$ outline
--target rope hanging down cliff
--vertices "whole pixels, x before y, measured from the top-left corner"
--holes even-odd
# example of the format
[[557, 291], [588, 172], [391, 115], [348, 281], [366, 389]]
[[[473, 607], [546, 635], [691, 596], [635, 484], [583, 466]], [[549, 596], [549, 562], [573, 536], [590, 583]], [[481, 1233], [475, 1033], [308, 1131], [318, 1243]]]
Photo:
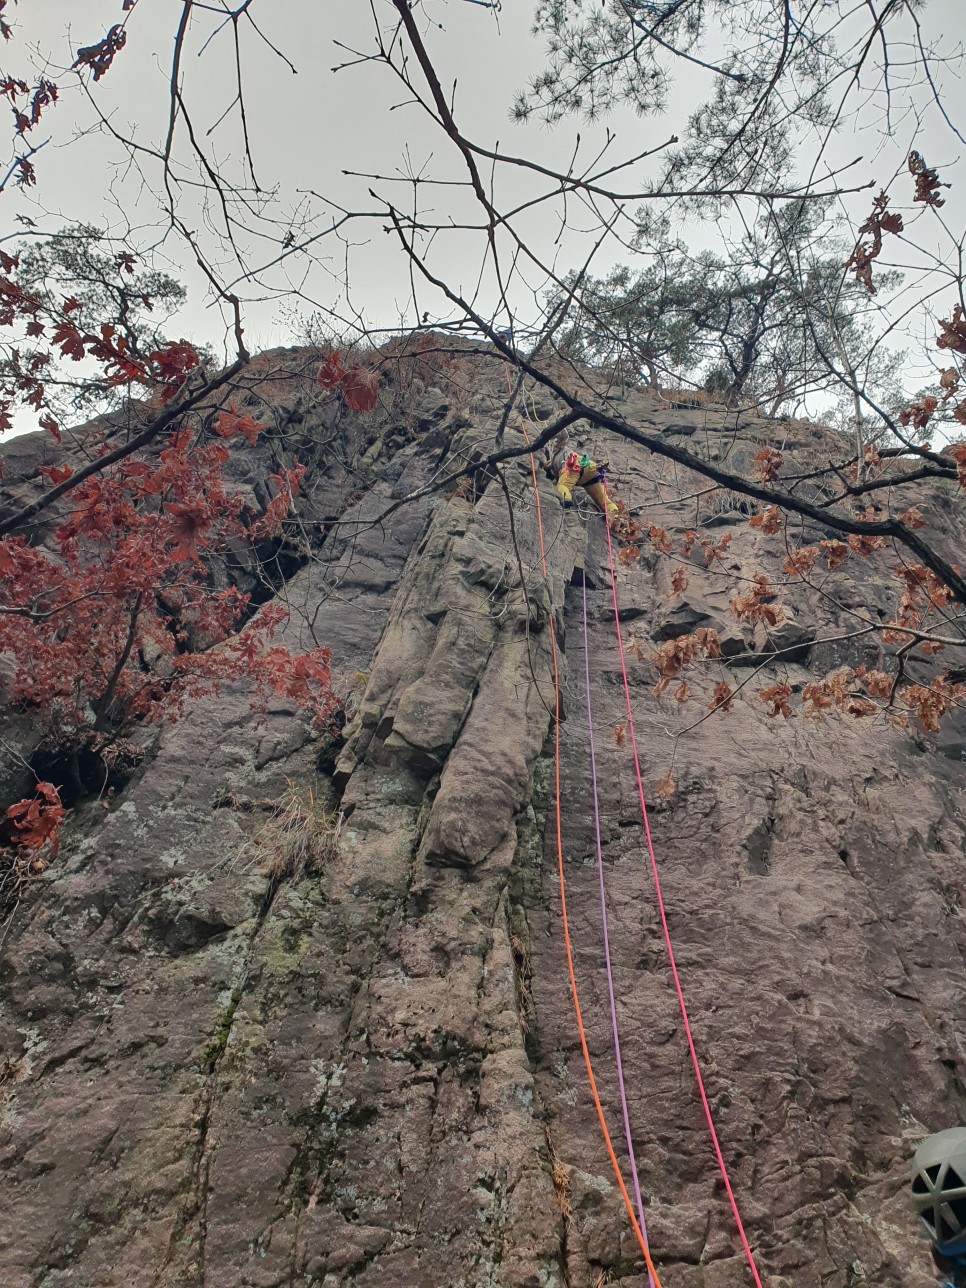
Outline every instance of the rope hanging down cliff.
[[614, 622], [617, 639], [627, 716], [627, 725], [642, 816], [644, 832], [654, 885], [655, 897], [675, 990], [700, 1097], [718, 1165], [753, 1281], [757, 1288], [762, 1287], [754, 1257], [747, 1238], [716, 1131], [694, 1042], [667, 921], [656, 858], [651, 835], [634, 728], [629, 685], [620, 622], [612, 539], [609, 526], [605, 524], [607, 539]]
[[[612, 1033], [622, 1117], [635, 1197], [642, 1233], [647, 1241], [647, 1232], [636, 1157], [630, 1123], [618, 1022], [609, 935], [603, 861], [600, 831], [600, 817], [590, 680], [586, 576], [582, 573], [581, 581], [582, 595], [582, 628], [584, 655], [585, 702], [589, 746], [595, 846], [597, 866], [604, 952]], [[652, 1277], [650, 1283], [653, 1288], [654, 1282]]]
[[[562, 837], [560, 773], [560, 682], [556, 636], [551, 612], [549, 625], [554, 691], [555, 801], [556, 840], [562, 923], [570, 988], [588, 1082], [607, 1150], [622, 1197], [654, 1288], [661, 1288], [661, 1282], [651, 1258], [646, 1239], [637, 1218], [623, 1178], [607, 1125], [594, 1074], [579, 1001], [575, 975], [567, 909]], [[545, 579], [548, 574], [536, 466], [531, 454], [531, 465], [542, 571]], [[529, 443], [526, 427], [521, 420], [525, 440]]]
[[[590, 696], [589, 647], [586, 612], [586, 584], [583, 588], [583, 614], [586, 698], [590, 741], [592, 781], [604, 938], [613, 1032], [624, 1123], [641, 1220], [636, 1220], [613, 1148], [597, 1089], [585, 1036], [576, 985], [567, 916], [561, 818], [559, 732], [559, 671], [552, 615], [549, 624], [555, 696], [555, 793], [556, 833], [563, 927], [572, 996], [588, 1078], [608, 1152], [636, 1235], [647, 1264], [652, 1285], [658, 1282], [648, 1249], [627, 1106], [614, 999], [599, 832], [599, 813]], [[614, 622], [617, 637], [632, 754], [644, 830], [660, 921], [693, 1069], [712, 1144], [755, 1288], [763, 1288], [734, 1194], [712, 1116], [697, 1055], [668, 926], [641, 775], [621, 629], [610, 523], [605, 522]], [[531, 462], [542, 570], [546, 580], [547, 569], [536, 465], [531, 455]], [[523, 417], [519, 423], [528, 446], [530, 440]]]

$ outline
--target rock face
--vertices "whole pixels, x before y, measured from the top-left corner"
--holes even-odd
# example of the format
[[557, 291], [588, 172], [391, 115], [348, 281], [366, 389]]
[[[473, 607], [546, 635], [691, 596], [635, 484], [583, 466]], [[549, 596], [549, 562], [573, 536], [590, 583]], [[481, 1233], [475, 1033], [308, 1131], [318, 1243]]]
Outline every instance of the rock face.
[[[562, 843], [577, 983], [604, 1110], [627, 1178], [603, 960], [583, 684], [582, 596], [584, 583], [608, 915], [630, 1115], [653, 1255], [667, 1288], [728, 1288], [750, 1282], [697, 1097], [649, 877], [630, 745], [612, 731], [626, 720], [604, 532], [594, 514], [561, 511], [539, 479], [548, 573], [541, 570], [532, 482], [523, 470], [390, 508], [491, 442], [502, 412], [502, 369], [492, 361], [444, 387], [411, 388], [370, 442], [360, 423], [345, 430], [344, 454], [319, 462], [308, 515], [328, 528], [282, 589], [293, 610], [288, 642], [330, 644], [348, 701], [342, 734], [318, 736], [283, 706], [256, 714], [240, 688], [196, 703], [114, 801], [79, 806], [57, 863], [28, 890], [2, 938], [2, 1288], [596, 1288], [647, 1283], [589, 1096], [567, 983], [556, 859], [550, 623], [560, 649]], [[886, 575], [871, 562], [836, 583], [836, 600], [801, 590], [774, 632], [741, 630], [727, 608], [738, 576], [775, 566], [776, 552], [738, 509], [695, 512], [694, 484], [627, 444], [587, 442], [607, 455], [621, 495], [674, 535], [689, 526], [734, 536], [725, 558], [672, 600], [655, 556], [616, 572], [623, 631], [645, 647], [628, 658], [634, 716], [647, 790], [673, 766], [676, 795], [652, 808], [651, 825], [678, 965], [724, 1157], [763, 1281], [769, 1288], [924, 1287], [933, 1281], [905, 1199], [908, 1161], [918, 1136], [963, 1120], [965, 809], [962, 729], [929, 740], [876, 723], [766, 719], [752, 693], [779, 677], [795, 686], [875, 647], [846, 636], [850, 602], [886, 602]], [[690, 721], [653, 687], [652, 647], [703, 624], [720, 629], [731, 683], [750, 679], [732, 710], [674, 738]], [[261, 851], [273, 802], [308, 793], [345, 819], [322, 861], [296, 879], [273, 876]], [[771, 425], [699, 409], [663, 411], [630, 392], [623, 413], [734, 461], [770, 440]], [[274, 410], [305, 433], [331, 428], [304, 391]], [[923, 498], [925, 516], [961, 544], [963, 519], [946, 497]], [[802, 431], [802, 459], [821, 446]], [[512, 417], [506, 443], [523, 442]]]

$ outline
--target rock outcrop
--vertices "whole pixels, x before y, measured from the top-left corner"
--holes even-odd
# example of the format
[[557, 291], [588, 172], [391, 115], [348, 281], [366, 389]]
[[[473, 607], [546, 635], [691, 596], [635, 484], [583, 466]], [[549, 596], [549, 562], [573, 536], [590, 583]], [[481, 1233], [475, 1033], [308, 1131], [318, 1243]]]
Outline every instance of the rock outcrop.
[[[541, 571], [530, 473], [513, 468], [446, 497], [423, 489], [441, 470], [491, 443], [502, 411], [502, 367], [465, 364], [457, 382], [410, 389], [387, 419], [343, 425], [343, 449], [316, 456], [305, 517], [320, 535], [285, 567], [290, 645], [329, 644], [347, 700], [345, 728], [319, 736], [282, 704], [258, 714], [241, 686], [195, 703], [112, 800], [79, 802], [59, 859], [25, 894], [3, 934], [0, 1282], [5, 1288], [596, 1288], [647, 1284], [589, 1098], [567, 985], [556, 862], [550, 622], [562, 652], [562, 837], [577, 977], [597, 1078], [615, 1141], [620, 1123], [603, 967], [583, 697], [582, 582], [586, 587], [608, 907], [630, 1112], [653, 1253], [667, 1288], [735, 1288], [750, 1281], [704, 1126], [654, 904], [629, 747], [610, 731], [625, 719], [604, 532], [591, 514], [561, 511], [540, 479], [548, 568]], [[759, 673], [798, 686], [840, 662], [875, 661], [875, 644], [836, 637], [855, 602], [886, 602], [887, 574], [868, 563], [835, 582], [835, 597], [801, 590], [774, 630], [740, 628], [729, 609], [735, 576], [774, 566], [776, 552], [740, 511], [678, 498], [701, 489], [629, 443], [603, 445], [622, 496], [671, 533], [699, 525], [734, 535], [726, 557], [671, 599], [655, 556], [617, 570], [624, 624], [647, 648], [630, 662], [635, 723], [649, 789], [673, 761], [677, 792], [653, 809], [651, 824], [680, 972], [723, 1150], [764, 1283], [771, 1288], [924, 1287], [933, 1281], [905, 1199], [909, 1155], [918, 1136], [963, 1119], [965, 730], [954, 724], [937, 739], [875, 723], [765, 719], [753, 679], [730, 711], [686, 732], [672, 700], [653, 695], [652, 645], [707, 624], [720, 630], [733, 684]], [[273, 802], [309, 791], [342, 826], [317, 867], [287, 879], [259, 854]], [[633, 391], [620, 403], [626, 414], [739, 464], [773, 436], [776, 426], [701, 409], [664, 411]], [[275, 409], [278, 452], [326, 438], [332, 427], [294, 377]], [[922, 512], [953, 546], [966, 535], [962, 512], [949, 497], [923, 495]], [[21, 719], [6, 743], [30, 759], [32, 734]], [[799, 430], [797, 454], [820, 452], [822, 430]]]

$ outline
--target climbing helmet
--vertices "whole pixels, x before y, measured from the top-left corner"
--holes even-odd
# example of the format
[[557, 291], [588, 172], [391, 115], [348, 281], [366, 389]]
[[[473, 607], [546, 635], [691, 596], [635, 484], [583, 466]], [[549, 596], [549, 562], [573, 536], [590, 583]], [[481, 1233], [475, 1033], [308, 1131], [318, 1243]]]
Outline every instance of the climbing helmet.
[[932, 1242], [941, 1253], [951, 1255], [966, 1252], [966, 1127], [946, 1129], [927, 1138], [916, 1150], [912, 1183], [913, 1202]]

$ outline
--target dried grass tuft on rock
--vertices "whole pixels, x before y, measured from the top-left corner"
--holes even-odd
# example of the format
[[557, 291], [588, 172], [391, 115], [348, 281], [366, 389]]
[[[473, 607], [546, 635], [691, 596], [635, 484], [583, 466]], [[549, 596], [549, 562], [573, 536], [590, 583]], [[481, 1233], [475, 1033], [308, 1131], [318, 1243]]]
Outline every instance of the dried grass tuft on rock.
[[287, 779], [286, 792], [275, 804], [268, 818], [252, 839], [246, 853], [273, 880], [299, 880], [306, 874], [320, 871], [337, 855], [344, 818], [341, 811], [327, 810], [310, 786], [300, 789]]

